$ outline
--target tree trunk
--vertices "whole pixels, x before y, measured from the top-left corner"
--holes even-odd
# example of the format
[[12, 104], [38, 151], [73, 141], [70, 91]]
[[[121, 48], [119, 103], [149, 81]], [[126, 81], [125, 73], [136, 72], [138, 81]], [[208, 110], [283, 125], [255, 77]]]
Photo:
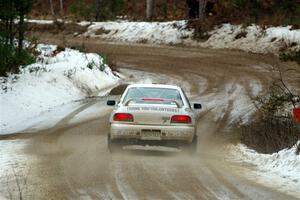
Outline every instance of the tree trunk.
[[9, 41], [10, 36], [9, 27], [9, 20], [5, 20], [5, 30], [2, 32], [4, 33], [5, 45], [9, 44], [9, 43], [10, 39]]
[[173, 1], [172, 11], [173, 17], [176, 17], [177, 9], [177, 0], [173, 0]]
[[53, 4], [53, 1], [51, 0], [49, 0], [50, 8], [50, 9], [52, 16], [55, 16]]
[[64, 14], [64, 9], [63, 0], [60, 0], [60, 13], [62, 17]]
[[16, 16], [12, 13], [15, 12], [15, 3], [13, 1], [9, 1], [7, 8], [9, 11], [10, 9], [10, 14], [8, 15], [8, 19], [2, 20], [5, 21], [5, 39], [5, 44], [13, 45], [15, 35], [14, 32], [13, 28], [14, 24], [14, 20]]
[[9, 22], [9, 26], [8, 24], [9, 28], [8, 26], [9, 38], [9, 44], [12, 45], [13, 45], [15, 34], [13, 29], [14, 23], [14, 18], [12, 17], [10, 17]]
[[154, 18], [155, 14], [155, 0], [147, 0], [146, 16], [148, 20], [152, 20]]
[[19, 24], [19, 31], [18, 46], [18, 51], [21, 52], [23, 48], [24, 34], [25, 30], [24, 23], [25, 12], [24, 14], [22, 7], [20, 10], [20, 16], [19, 14], [20, 19]]
[[199, 19], [201, 19], [205, 18], [205, 11], [207, 0], [199, 0]]
[[167, 19], [168, 17], [168, 0], [164, 0], [162, 8], [163, 8], [163, 15], [164, 19]]
[[96, 12], [95, 19], [96, 21], [100, 21], [100, 12], [101, 4], [101, 0], [96, 0]]

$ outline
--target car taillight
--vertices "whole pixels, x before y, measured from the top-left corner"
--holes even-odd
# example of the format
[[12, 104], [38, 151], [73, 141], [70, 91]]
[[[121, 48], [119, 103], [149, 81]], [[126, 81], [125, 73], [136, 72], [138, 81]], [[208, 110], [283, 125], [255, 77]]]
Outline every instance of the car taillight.
[[188, 124], [191, 123], [191, 119], [190, 116], [182, 115], [174, 115], [173, 117], [172, 115], [171, 122], [172, 123], [184, 123]]
[[133, 115], [126, 113], [118, 113], [114, 114], [113, 120], [116, 121], [122, 121], [133, 122]]

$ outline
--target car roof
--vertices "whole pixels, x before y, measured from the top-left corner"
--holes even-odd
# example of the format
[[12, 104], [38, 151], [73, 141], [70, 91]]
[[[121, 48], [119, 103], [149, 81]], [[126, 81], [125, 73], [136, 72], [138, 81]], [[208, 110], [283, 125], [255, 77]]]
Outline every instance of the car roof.
[[181, 88], [177, 86], [173, 85], [161, 84], [132, 84], [128, 86], [128, 88], [137, 87], [144, 87], [159, 88], [174, 89], [180, 90]]

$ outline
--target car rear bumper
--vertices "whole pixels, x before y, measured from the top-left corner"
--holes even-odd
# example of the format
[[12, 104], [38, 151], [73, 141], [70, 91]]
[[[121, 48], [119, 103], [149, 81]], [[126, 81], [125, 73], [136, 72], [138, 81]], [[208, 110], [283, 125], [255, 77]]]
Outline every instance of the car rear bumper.
[[[151, 141], [158, 141], [156, 142], [163, 141], [179, 141], [192, 142], [193, 139], [195, 134], [195, 127], [193, 126], [183, 126], [185, 125], [177, 126], [168, 126], [146, 125], [141, 125], [123, 124], [119, 124], [113, 123], [111, 124], [110, 135], [110, 139], [113, 140], [127, 139], [128, 140]], [[149, 137], [149, 132], [155, 132], [155, 136], [152, 137], [151, 133]]]

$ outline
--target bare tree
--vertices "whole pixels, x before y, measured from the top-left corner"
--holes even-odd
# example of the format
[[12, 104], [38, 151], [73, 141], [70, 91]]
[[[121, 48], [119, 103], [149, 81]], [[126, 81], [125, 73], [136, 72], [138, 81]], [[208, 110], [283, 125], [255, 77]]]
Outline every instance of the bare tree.
[[163, 16], [166, 20], [168, 17], [168, 0], [164, 0], [163, 4], [162, 5]]
[[207, 2], [207, 0], [199, 0], [199, 19], [203, 19], [205, 16], [205, 10]]
[[50, 9], [52, 16], [55, 16], [53, 4], [53, 1], [51, 0], [49, 0], [50, 8]]
[[96, 0], [96, 13], [95, 20], [98, 21], [100, 20], [100, 12], [101, 4], [101, 0]]
[[64, 11], [63, 0], [60, 0], [60, 13], [62, 17], [64, 15]]
[[155, 0], [147, 0], [146, 16], [148, 20], [152, 20], [154, 18], [155, 14]]
[[173, 0], [172, 11], [173, 17], [177, 16], [176, 15], [177, 9], [177, 0]]

